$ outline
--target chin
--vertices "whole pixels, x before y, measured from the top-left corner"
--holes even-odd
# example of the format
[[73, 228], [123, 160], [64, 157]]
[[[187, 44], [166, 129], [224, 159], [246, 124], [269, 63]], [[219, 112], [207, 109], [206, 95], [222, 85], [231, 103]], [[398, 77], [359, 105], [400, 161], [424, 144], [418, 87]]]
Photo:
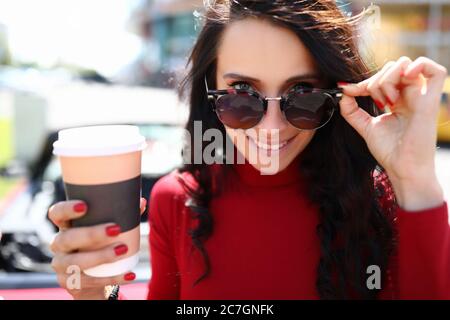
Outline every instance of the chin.
[[280, 164], [276, 159], [272, 159], [271, 161], [264, 163], [251, 163], [254, 168], [261, 172], [262, 175], [273, 175], [278, 173], [284, 170], [284, 169], [290, 164], [283, 160]]
[[304, 149], [311, 140], [314, 134], [314, 131], [295, 131], [290, 134], [286, 134], [284, 139], [275, 143], [269, 144], [260, 142], [241, 132], [239, 133], [233, 130], [233, 131], [227, 133], [233, 138], [237, 138], [236, 148], [246, 159], [253, 167], [265, 175], [272, 175], [282, 171], [288, 167], [292, 162]]

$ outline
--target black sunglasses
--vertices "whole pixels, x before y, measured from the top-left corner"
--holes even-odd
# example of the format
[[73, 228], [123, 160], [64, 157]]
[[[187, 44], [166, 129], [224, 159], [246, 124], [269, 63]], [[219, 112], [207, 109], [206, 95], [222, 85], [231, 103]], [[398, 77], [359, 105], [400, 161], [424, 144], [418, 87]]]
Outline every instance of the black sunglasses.
[[262, 119], [266, 113], [269, 100], [276, 100], [280, 101], [281, 110], [288, 122], [296, 128], [304, 130], [312, 130], [320, 128], [329, 122], [338, 106], [338, 104], [342, 96], [342, 88], [331, 89], [327, 89], [304, 87], [297, 86], [298, 89], [292, 90], [286, 95], [274, 98], [264, 97], [255, 91], [243, 89], [235, 89], [209, 90], [206, 79], [204, 78], [208, 100], [219, 119], [223, 124], [234, 129], [248, 129], [257, 125]]

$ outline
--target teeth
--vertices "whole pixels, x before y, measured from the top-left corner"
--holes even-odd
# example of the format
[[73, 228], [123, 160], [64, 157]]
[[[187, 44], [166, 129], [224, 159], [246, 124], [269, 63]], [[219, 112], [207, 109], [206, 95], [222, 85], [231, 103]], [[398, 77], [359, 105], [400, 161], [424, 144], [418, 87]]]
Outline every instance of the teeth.
[[253, 140], [258, 147], [263, 149], [266, 150], [278, 150], [283, 147], [287, 144], [287, 141], [285, 141], [279, 144], [267, 144], [257, 141]]

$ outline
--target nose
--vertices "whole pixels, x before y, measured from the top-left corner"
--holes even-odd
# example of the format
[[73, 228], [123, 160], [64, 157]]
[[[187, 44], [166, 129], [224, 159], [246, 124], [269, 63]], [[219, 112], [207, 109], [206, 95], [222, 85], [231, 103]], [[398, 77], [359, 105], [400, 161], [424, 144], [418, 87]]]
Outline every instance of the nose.
[[258, 125], [258, 129], [269, 130], [275, 129], [282, 130], [286, 128], [288, 124], [284, 117], [283, 113], [281, 111], [280, 102], [280, 98], [267, 98], [267, 102], [268, 104], [267, 108], [266, 113], [262, 120]]

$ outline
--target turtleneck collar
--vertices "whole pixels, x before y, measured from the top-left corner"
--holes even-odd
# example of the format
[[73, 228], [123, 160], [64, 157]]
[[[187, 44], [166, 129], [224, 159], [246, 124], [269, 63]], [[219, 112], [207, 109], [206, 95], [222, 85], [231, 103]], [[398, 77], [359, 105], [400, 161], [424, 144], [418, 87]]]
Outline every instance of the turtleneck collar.
[[281, 186], [291, 184], [300, 181], [301, 175], [299, 166], [300, 164], [301, 152], [285, 169], [275, 174], [271, 175], [264, 175], [257, 169], [245, 159], [245, 163], [240, 164], [238, 163], [233, 164], [232, 167], [237, 174], [241, 181], [248, 185], [253, 186], [260, 186], [264, 187], [277, 186]]

